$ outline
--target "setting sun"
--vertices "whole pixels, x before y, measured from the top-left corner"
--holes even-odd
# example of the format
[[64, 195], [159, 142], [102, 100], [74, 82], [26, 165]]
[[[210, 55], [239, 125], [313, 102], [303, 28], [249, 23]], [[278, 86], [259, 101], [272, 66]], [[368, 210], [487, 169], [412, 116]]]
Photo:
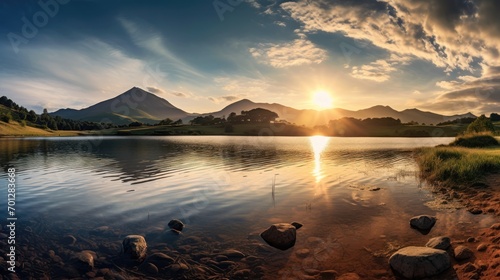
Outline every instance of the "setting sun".
[[324, 91], [318, 91], [314, 93], [312, 97], [312, 103], [319, 109], [327, 109], [331, 108], [333, 103], [333, 99], [331, 95], [328, 92]]

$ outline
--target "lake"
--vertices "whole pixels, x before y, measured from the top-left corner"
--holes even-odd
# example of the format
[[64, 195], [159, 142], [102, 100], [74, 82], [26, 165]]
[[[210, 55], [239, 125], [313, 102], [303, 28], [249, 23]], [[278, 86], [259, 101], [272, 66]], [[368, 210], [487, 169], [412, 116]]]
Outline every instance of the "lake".
[[[179, 136], [175, 137], [100, 137], [0, 139], [1, 185], [7, 185], [7, 168], [16, 169], [16, 245], [19, 277], [28, 278], [75, 276], [87, 273], [87, 277], [107, 275], [112, 279], [128, 276], [140, 278], [150, 272], [119, 264], [120, 243], [127, 234], [139, 234], [146, 237], [149, 253], [163, 252], [186, 264], [188, 269], [175, 272], [160, 269], [157, 278], [207, 279], [211, 276], [248, 279], [307, 279], [324, 270], [334, 270], [341, 274], [354, 272], [368, 279], [394, 279], [387, 263], [388, 255], [400, 246], [417, 245], [423, 246], [430, 237], [440, 235], [465, 238], [478, 228], [491, 224], [491, 218], [484, 215], [474, 216], [464, 210], [435, 209], [427, 206], [433, 197], [427, 186], [418, 179], [418, 168], [412, 156], [413, 148], [449, 143], [453, 138], [370, 138], [288, 137]], [[297, 231], [297, 242], [293, 248], [283, 251], [270, 247], [258, 235], [273, 223], [297, 221], [305, 225]], [[439, 221], [427, 236], [409, 227], [409, 218], [422, 214], [436, 215]], [[97, 254], [94, 271], [82, 271], [74, 262], [74, 257], [80, 250], [92, 250]], [[216, 255], [227, 249], [239, 250], [249, 257], [219, 265], [223, 257]], [[168, 231], [167, 223], [172, 219], [179, 219], [187, 225], [180, 236]], [[7, 253], [6, 239], [1, 239], [2, 257]], [[0, 197], [7, 202], [7, 189], [2, 187]], [[7, 234], [6, 219], [2, 218], [3, 233]], [[6, 207], [2, 207], [0, 214], [7, 218]], [[68, 235], [75, 237], [77, 242], [68, 241]]]

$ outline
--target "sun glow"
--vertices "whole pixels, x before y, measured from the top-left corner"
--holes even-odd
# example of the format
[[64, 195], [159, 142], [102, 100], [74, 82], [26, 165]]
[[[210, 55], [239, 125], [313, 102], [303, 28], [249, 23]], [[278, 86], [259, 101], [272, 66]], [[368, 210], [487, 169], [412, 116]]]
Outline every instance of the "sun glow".
[[326, 92], [328, 91], [321, 90], [314, 93], [312, 97], [312, 102], [317, 108], [322, 109], [327, 109], [332, 108], [333, 103], [333, 99], [330, 93]]

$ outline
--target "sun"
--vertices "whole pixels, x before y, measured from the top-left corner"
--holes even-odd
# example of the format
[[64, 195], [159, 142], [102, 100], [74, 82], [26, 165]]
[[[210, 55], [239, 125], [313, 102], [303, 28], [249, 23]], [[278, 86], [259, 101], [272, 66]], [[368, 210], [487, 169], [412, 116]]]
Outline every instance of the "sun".
[[312, 98], [312, 102], [316, 108], [321, 109], [327, 109], [332, 108], [333, 104], [333, 99], [331, 95], [326, 91], [320, 91], [314, 92]]

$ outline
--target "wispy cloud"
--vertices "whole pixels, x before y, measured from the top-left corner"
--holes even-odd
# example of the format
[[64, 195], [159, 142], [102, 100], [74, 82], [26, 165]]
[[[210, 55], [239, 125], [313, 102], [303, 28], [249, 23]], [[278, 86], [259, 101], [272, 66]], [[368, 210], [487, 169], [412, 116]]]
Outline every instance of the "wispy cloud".
[[208, 99], [213, 102], [219, 104], [219, 103], [232, 102], [237, 100], [242, 99], [242, 97], [234, 95], [226, 95], [228, 96], [213, 97], [209, 97]]
[[248, 49], [255, 59], [261, 63], [269, 65], [276, 68], [283, 68], [295, 66], [314, 64], [319, 64], [327, 58], [327, 51], [317, 47], [310, 41], [303, 37], [290, 42], [273, 44], [275, 43], [264, 44], [260, 44], [256, 47]]

